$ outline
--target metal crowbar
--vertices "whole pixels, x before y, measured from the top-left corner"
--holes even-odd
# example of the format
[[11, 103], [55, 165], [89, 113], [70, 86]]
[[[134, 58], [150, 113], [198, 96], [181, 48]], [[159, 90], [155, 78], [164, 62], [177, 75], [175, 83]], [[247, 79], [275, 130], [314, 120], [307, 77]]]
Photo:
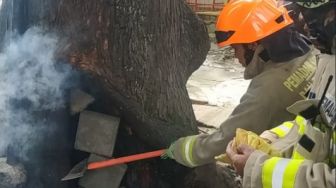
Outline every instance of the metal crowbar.
[[88, 163], [88, 160], [86, 159], [82, 161], [73, 167], [69, 173], [63, 178], [62, 177], [62, 181], [70, 180], [82, 177], [84, 174], [86, 170], [91, 170], [103, 168], [112, 166], [120, 164], [127, 163], [140, 160], [152, 158], [161, 156], [165, 151], [165, 149], [161, 149], [163, 150], [157, 150], [155, 151], [138, 154], [123, 157], [112, 159], [101, 161]]

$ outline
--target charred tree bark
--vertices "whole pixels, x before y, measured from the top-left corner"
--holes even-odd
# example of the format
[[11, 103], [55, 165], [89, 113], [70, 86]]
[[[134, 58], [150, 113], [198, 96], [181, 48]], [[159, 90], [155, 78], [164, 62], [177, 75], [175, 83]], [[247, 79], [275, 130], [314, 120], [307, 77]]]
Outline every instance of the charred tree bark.
[[54, 20], [49, 21], [69, 37], [71, 44], [67, 50], [71, 63], [88, 72], [99, 79], [108, 93], [109, 98], [115, 107], [119, 109], [123, 118], [130, 124], [140, 138], [153, 145], [161, 146], [167, 146], [170, 142], [178, 137], [196, 133], [197, 131], [195, 119], [185, 85], [190, 74], [199, 67], [205, 58], [209, 46], [206, 29], [201, 22], [182, 0], [174, 0], [168, 1], [160, 0], [134, 1], [130, 0], [126, 1], [74, 1], [64, 0], [59, 2]]
[[129, 0], [109, 1], [60, 1], [55, 21], [56, 25], [61, 26], [68, 37], [74, 40], [68, 50], [71, 63], [97, 77], [108, 91], [109, 99], [120, 111], [123, 118], [132, 126], [138, 136], [149, 143], [159, 146], [166, 146], [173, 140], [181, 136], [197, 133], [196, 123], [185, 85], [190, 74], [199, 67], [205, 58], [209, 46], [206, 29], [182, 0], [158, 0], [136, 1]]
[[185, 85], [188, 78], [201, 64], [204, 60], [209, 46], [208, 38], [205, 26], [187, 6], [182, 0], [148, 0], [144, 1], [124, 0], [101, 0], [97, 1], [67, 0], [3, 0], [0, 23], [0, 40], [3, 45], [4, 34], [8, 31], [15, 31], [22, 33], [32, 26], [40, 26], [50, 31], [55, 32], [66, 42], [60, 48], [60, 54], [64, 55], [71, 63], [79, 68], [88, 72], [98, 78], [108, 92], [109, 98], [118, 108], [124, 117], [145, 140], [160, 145], [166, 145], [173, 139], [183, 135], [196, 133], [196, 122], [186, 90]]
[[[87, 72], [97, 78], [106, 90], [108, 94], [106, 100], [120, 111], [121, 115], [132, 127], [138, 136], [151, 145], [163, 147], [178, 137], [197, 133], [196, 122], [185, 85], [188, 78], [201, 64], [204, 60], [209, 47], [208, 37], [205, 26], [187, 6], [183, 0], [147, 0], [143, 1], [125, 0], [99, 0], [95, 1], [69, 0], [46, 1], [40, 0], [14, 0], [13, 14], [17, 13], [20, 18], [15, 21], [6, 20], [7, 27], [13, 27], [17, 25], [16, 29], [21, 33], [31, 26], [39, 25], [59, 34], [67, 45], [60, 48], [60, 54], [68, 59], [70, 63]], [[18, 15], [10, 17], [14, 20]]]
[[3, 0], [3, 8], [0, 14], [0, 49], [6, 31], [15, 31], [22, 33], [32, 26], [39, 26], [50, 32], [57, 33], [61, 39], [58, 57], [70, 63], [79, 69], [88, 73], [98, 80], [98, 84], [107, 92], [102, 100], [106, 101], [105, 108], [109, 108], [112, 114], [116, 109], [124, 121], [132, 127], [138, 137], [147, 143], [159, 147], [165, 147], [179, 137], [197, 133], [196, 122], [190, 101], [185, 86], [188, 78], [204, 61], [209, 47], [208, 34], [204, 25], [182, 0], [61, 0]]
[[60, 48], [60, 53], [68, 59], [70, 63], [98, 78], [110, 96], [106, 101], [111, 101], [120, 111], [124, 118], [144, 140], [155, 145], [165, 146], [178, 137], [198, 132], [195, 119], [185, 85], [188, 78], [201, 64], [204, 60], [209, 47], [208, 37], [205, 26], [187, 6], [183, 0], [147, 0], [143, 1], [125, 0], [99, 0], [95, 1], [69, 0], [3, 0], [0, 23], [0, 42], [2, 42], [6, 31], [15, 31], [22, 33], [32, 26], [38, 25], [50, 31], [56, 32], [64, 40], [66, 45]]
[[68, 44], [67, 48], [61, 48], [61, 54], [65, 53], [72, 64], [90, 73], [100, 80], [109, 95], [109, 100], [118, 108], [125, 119], [142, 139], [154, 145], [165, 146], [178, 137], [197, 132], [195, 119], [185, 85], [188, 78], [201, 64], [204, 60], [209, 47], [208, 37], [205, 26], [187, 6], [182, 0], [148, 0], [144, 1], [124, 0], [108, 0], [90, 1], [68, 0], [49, 1], [37, 0], [15, 0], [4, 4], [12, 5], [11, 9], [6, 8], [7, 12], [11, 10], [12, 15], [6, 18], [3, 24], [10, 30], [14, 29], [22, 33], [31, 26], [40, 25], [58, 33]]

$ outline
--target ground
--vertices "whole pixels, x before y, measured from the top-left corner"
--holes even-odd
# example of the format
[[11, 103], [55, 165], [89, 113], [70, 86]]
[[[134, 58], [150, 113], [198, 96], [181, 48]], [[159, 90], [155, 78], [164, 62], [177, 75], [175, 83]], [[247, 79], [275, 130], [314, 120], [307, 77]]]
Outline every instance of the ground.
[[[196, 118], [199, 122], [209, 126], [218, 128], [223, 121], [225, 121], [239, 101], [241, 97], [245, 92], [249, 83], [249, 80], [244, 80], [243, 75], [244, 68], [234, 58], [233, 51], [230, 47], [224, 48], [219, 48], [212, 42], [211, 48], [207, 56], [206, 60], [200, 68], [192, 74], [187, 83], [188, 94], [193, 102], [193, 107]], [[203, 128], [200, 130], [207, 132], [211, 132], [211, 129]]]

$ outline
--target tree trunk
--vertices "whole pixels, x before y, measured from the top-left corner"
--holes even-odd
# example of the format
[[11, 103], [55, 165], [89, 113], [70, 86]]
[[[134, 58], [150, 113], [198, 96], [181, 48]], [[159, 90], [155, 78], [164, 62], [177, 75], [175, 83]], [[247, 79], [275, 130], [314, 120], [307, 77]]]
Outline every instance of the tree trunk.
[[71, 63], [88, 72], [98, 78], [108, 92], [109, 99], [120, 111], [122, 116], [132, 127], [140, 138], [153, 145], [160, 146], [167, 146], [170, 142], [178, 137], [197, 133], [196, 123], [192, 108], [185, 85], [191, 73], [199, 67], [205, 58], [209, 45], [206, 29], [201, 22], [182, 0], [158, 0], [136, 1], [132, 0], [106, 1], [73, 1], [65, 0], [60, 2], [54, 21], [70, 39], [74, 39], [67, 51]]
[[[105, 108], [109, 109], [109, 113], [113, 114], [116, 108], [123, 121], [131, 126], [137, 136], [148, 144], [158, 147], [167, 147], [171, 142], [180, 137], [197, 133], [196, 121], [186, 89], [186, 83], [189, 76], [204, 62], [209, 46], [208, 35], [205, 26], [185, 3], [183, 0], [35, 0], [3, 0], [3, 6], [0, 15], [0, 49], [4, 42], [5, 32], [8, 36], [15, 29], [20, 35], [32, 26], [40, 26], [48, 32], [56, 33], [60, 37], [58, 58], [69, 63], [93, 76], [106, 92], [103, 99]], [[58, 163], [54, 164], [55, 169]]]
[[108, 93], [106, 101], [110, 101], [121, 113], [122, 118], [130, 124], [138, 136], [148, 143], [161, 147], [165, 146], [178, 137], [197, 133], [196, 122], [186, 88], [187, 79], [201, 64], [204, 60], [209, 47], [208, 36], [204, 25], [182, 0], [147, 0], [143, 1], [125, 0], [99, 0], [95, 1], [69, 0], [46, 1], [42, 0], [14, 0], [14, 14], [19, 12], [21, 17], [7, 25], [13, 26], [17, 25], [18, 32], [23, 32], [32, 25], [39, 25], [59, 34], [67, 46], [60, 46], [60, 55], [68, 59], [70, 63], [98, 78]]

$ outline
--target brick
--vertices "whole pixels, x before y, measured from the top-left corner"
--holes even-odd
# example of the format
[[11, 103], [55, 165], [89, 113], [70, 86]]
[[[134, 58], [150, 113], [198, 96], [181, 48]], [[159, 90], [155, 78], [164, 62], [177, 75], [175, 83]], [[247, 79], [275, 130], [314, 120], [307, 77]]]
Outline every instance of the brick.
[[112, 156], [117, 135], [118, 128], [120, 120], [118, 117], [111, 116], [104, 114], [99, 113], [90, 111], [83, 111], [80, 115], [75, 144], [75, 149], [79, 150], [100, 155], [108, 157], [112, 157]]

